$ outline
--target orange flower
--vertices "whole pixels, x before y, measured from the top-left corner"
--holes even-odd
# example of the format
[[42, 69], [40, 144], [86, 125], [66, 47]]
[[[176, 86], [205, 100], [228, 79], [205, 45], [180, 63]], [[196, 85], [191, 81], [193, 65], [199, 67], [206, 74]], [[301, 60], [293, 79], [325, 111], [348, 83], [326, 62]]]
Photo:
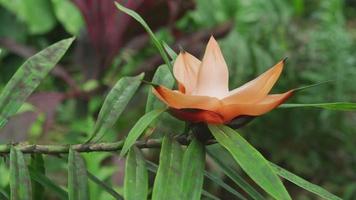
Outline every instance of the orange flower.
[[258, 116], [268, 112], [275, 108], [288, 99], [292, 95], [293, 90], [280, 94], [268, 94], [279, 77], [283, 69], [284, 59], [255, 79], [229, 92], [228, 83], [229, 78], [228, 69], [218, 44], [212, 36], [207, 45], [205, 53], [202, 62], [187, 52], [181, 52], [175, 60], [173, 72], [178, 84], [178, 90], [171, 90], [163, 86], [155, 86], [153, 89], [154, 94], [162, 101], [169, 106], [171, 114], [182, 120], [189, 121], [195, 123], [202, 122], [214, 124], [223, 124], [228, 123], [235, 118], [241, 116]]

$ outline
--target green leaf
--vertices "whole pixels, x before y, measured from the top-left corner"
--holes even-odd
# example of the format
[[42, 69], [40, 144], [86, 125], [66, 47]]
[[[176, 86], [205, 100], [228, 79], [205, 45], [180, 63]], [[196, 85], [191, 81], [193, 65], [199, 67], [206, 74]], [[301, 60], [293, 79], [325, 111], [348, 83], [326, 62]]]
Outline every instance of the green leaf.
[[8, 200], [10, 198], [6, 191], [2, 188], [0, 186], [0, 199], [4, 200]]
[[79, 153], [71, 149], [70, 150], [68, 156], [68, 194], [69, 200], [89, 200], [88, 182], [87, 173], [87, 172], [84, 160], [80, 155]]
[[205, 157], [205, 146], [199, 142], [195, 137], [188, 147], [183, 156], [182, 171], [181, 189], [183, 197], [182, 199], [199, 200], [201, 199], [201, 196], [204, 179]]
[[165, 136], [163, 140], [160, 154], [159, 165], [156, 177], [155, 178], [152, 195], [152, 200], [161, 200], [165, 199], [174, 200], [179, 200], [183, 199], [182, 194], [178, 191], [180, 191], [180, 185], [182, 174], [181, 168], [182, 166], [183, 151], [180, 145], [176, 141], [172, 139], [168, 136]]
[[228, 150], [235, 160], [248, 175], [262, 188], [268, 193], [275, 198], [279, 200], [280, 199], [286, 200], [291, 198], [288, 193], [283, 184], [279, 178], [271, 167], [269, 163], [259, 152], [234, 130], [226, 126], [222, 125], [208, 125], [211, 132], [216, 139], [222, 146]]
[[29, 172], [32, 180], [33, 180], [45, 187], [49, 189], [53, 194], [57, 194], [58, 197], [63, 200], [67, 200], [68, 199], [67, 196], [68, 196], [67, 192], [47, 177], [42, 173], [39, 173], [39, 172], [35, 170], [30, 166], [29, 168]]
[[[167, 87], [168, 88], [173, 88], [174, 84], [175, 84], [175, 80], [172, 75], [169, 71], [167, 65], [162, 65], [158, 67], [152, 79], [152, 83], [154, 84], [163, 85]], [[152, 93], [152, 89], [153, 88], [149, 87], [148, 98], [147, 97], [146, 109], [146, 113], [151, 111], [151, 110], [160, 108], [164, 108], [166, 106]]]
[[304, 189], [313, 193], [325, 199], [330, 200], [340, 200], [342, 199], [338, 197], [319, 186], [309, 182], [298, 176], [275, 164], [271, 162], [270, 164], [276, 173], [280, 176]]
[[163, 45], [163, 46], [165, 50], [169, 56], [171, 60], [175, 60], [176, 56], [177, 58], [177, 53], [171, 48], [170, 47], [167, 43], [163, 42], [162, 41]]
[[124, 156], [135, 142], [141, 135], [150, 124], [161, 114], [166, 110], [164, 109], [157, 109], [147, 113], [138, 120], [134, 126], [130, 131], [128, 134], [127, 138], [126, 138], [122, 149], [120, 153], [120, 157]]
[[11, 147], [10, 154], [10, 178], [11, 200], [31, 200], [32, 198], [31, 182], [27, 166], [22, 152], [14, 147]]
[[17, 1], [0, 0], [0, 4], [12, 12], [16, 14], [18, 18], [24, 22], [28, 28], [30, 33], [35, 34], [42, 34], [47, 32], [51, 30], [56, 25], [56, 20], [52, 12], [51, 3], [47, 0], [15, 0]]
[[102, 181], [94, 175], [88, 171], [87, 172], [88, 178], [99, 186], [107, 192], [116, 199], [119, 200], [123, 200], [125, 199], [112, 188], [104, 182]]
[[2, 91], [0, 95], [0, 128], [4, 126], [8, 119], [10, 117], [15, 114], [25, 101], [28, 97], [37, 87], [40, 83], [61, 58], [67, 50], [75, 38], [70, 38], [58, 42], [43, 50], [35, 55], [31, 57], [21, 66], [10, 80]]
[[[32, 154], [31, 157], [31, 162], [29, 167], [35, 171], [44, 175], [45, 173], [44, 161], [42, 155], [40, 154]], [[33, 199], [38, 200], [44, 199], [44, 189], [43, 185], [42, 185], [36, 181], [31, 177], [31, 181], [32, 188], [33, 194]], [[30, 176], [31, 176], [31, 172], [30, 171]]]
[[207, 150], [208, 154], [223, 171], [228, 177], [232, 180], [253, 199], [257, 200], [261, 200], [266, 199], [257, 191], [247, 182], [237, 173], [235, 168], [230, 167], [227, 163], [227, 162], [225, 158], [227, 157], [222, 155], [227, 154], [227, 153], [221, 149], [213, 148], [215, 149], [209, 149]]
[[172, 65], [164, 49], [162, 44], [154, 34], [153, 32], [148, 25], [140, 15], [134, 11], [125, 7], [121, 5], [117, 2], [115, 2], [116, 7], [123, 12], [132, 17], [143, 26], [144, 29], [146, 30], [150, 37], [166, 64], [169, 68], [169, 69], [172, 74]]
[[73, 3], [72, 1], [68, 0], [52, 0], [52, 4], [54, 9], [54, 14], [55, 14], [57, 18], [66, 30], [66, 31], [75, 36], [79, 35], [80, 31], [84, 26], [84, 22], [81, 14], [77, 8]]
[[114, 124], [122, 113], [129, 102], [134, 95], [138, 88], [144, 76], [143, 72], [142, 74], [134, 77], [124, 77], [119, 80], [111, 90], [108, 94], [99, 113], [98, 118], [91, 136], [87, 142], [89, 142], [94, 139], [98, 140], [102, 138], [104, 135]]
[[319, 108], [330, 110], [343, 111], [356, 111], [356, 103], [346, 102], [334, 102], [330, 103], [320, 103], [302, 104], [283, 104], [279, 107], [282, 108], [302, 108], [306, 107]]
[[125, 200], [143, 200], [147, 199], [148, 193], [148, 175], [146, 167], [146, 164], [142, 154], [138, 148], [132, 147], [129, 152], [128, 155], [126, 162], [125, 170], [124, 189], [124, 194]]

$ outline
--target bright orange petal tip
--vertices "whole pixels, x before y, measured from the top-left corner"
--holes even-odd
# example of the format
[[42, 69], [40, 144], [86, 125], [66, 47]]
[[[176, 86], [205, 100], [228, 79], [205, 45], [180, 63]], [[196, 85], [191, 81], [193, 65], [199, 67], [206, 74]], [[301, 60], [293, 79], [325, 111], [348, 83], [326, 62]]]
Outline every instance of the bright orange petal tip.
[[185, 51], [181, 51], [175, 60], [173, 72], [178, 84], [178, 90], [171, 90], [163, 86], [154, 85], [153, 92], [156, 96], [170, 108], [170, 113], [179, 119], [195, 123], [226, 124], [241, 116], [260, 116], [272, 110], [277, 107], [289, 98], [293, 94], [294, 90], [289, 91], [281, 94], [268, 94], [277, 81], [282, 71], [287, 58], [286, 57], [258, 77], [236, 89], [229, 91], [228, 84], [228, 69], [220, 48], [215, 38], [211, 36], [207, 45], [202, 61]]

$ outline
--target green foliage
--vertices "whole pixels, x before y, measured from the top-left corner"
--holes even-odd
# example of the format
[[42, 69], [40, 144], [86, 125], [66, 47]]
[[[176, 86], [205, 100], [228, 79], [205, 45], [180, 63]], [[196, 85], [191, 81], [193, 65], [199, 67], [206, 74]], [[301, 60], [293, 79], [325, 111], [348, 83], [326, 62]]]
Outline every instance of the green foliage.
[[49, 72], [56, 64], [64, 54], [75, 39], [71, 38], [60, 41], [45, 49], [28, 59], [17, 71], [2, 91], [0, 95], [0, 128], [4, 126], [7, 121], [9, 117], [16, 113], [31, 93], [37, 88], [40, 83], [46, 76]]
[[74, 150], [70, 149], [68, 156], [68, 199], [71, 200], [87, 200], [91, 199], [89, 198], [88, 181], [87, 172], [84, 160], [80, 155], [79, 153]]
[[111, 90], [107, 96], [100, 111], [95, 127], [88, 141], [89, 142], [94, 139], [97, 140], [101, 139], [108, 130], [112, 127], [119, 117], [137, 90], [145, 74], [141, 74], [135, 77], [125, 77], [120, 79]]
[[82, 17], [79, 11], [78, 10], [70, 0], [52, 0], [53, 9], [55, 14], [57, 18], [68, 32], [69, 33], [76, 36], [79, 35], [81, 29], [83, 28], [84, 24]]
[[280, 180], [270, 166], [267, 160], [251, 145], [236, 132], [232, 129], [226, 126], [217, 126], [209, 125], [209, 129], [219, 143], [228, 150], [235, 160], [248, 175], [260, 186], [268, 193], [272, 196], [277, 199], [291, 199], [288, 193]]
[[20, 151], [14, 147], [11, 148], [10, 157], [10, 178], [11, 200], [31, 200], [32, 198], [32, 191], [30, 177], [24, 157], [21, 151]]
[[138, 148], [132, 147], [129, 152], [127, 157], [125, 169], [124, 191], [124, 195], [126, 200], [143, 200], [147, 199], [149, 186], [148, 183], [148, 175], [144, 158], [142, 154]]

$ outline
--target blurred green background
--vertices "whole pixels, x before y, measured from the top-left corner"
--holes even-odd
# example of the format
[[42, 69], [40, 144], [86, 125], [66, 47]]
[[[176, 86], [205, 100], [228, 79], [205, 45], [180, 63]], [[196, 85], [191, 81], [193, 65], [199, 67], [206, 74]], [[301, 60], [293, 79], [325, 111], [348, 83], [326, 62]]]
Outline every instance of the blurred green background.
[[[356, 102], [356, 0], [288, 0], [222, 0], [202, 0], [190, 1], [178, 0], [156, 1], [150, 0], [132, 1], [128, 0], [126, 5], [140, 13], [156, 31], [157, 36], [165, 41], [177, 50], [181, 47], [201, 58], [208, 38], [213, 35], [218, 39], [230, 70], [230, 87], [234, 88], [260, 74], [283, 58], [288, 57], [287, 65], [274, 91], [280, 92], [288, 89], [329, 80], [333, 82], [298, 93], [287, 102], [310, 103], [345, 101]], [[27, 141], [40, 144], [69, 143], [82, 143], [93, 127], [97, 115], [106, 94], [119, 78], [125, 75], [135, 75], [141, 72], [146, 72], [146, 79], [150, 81], [156, 67], [163, 62], [143, 29], [128, 16], [116, 10], [111, 1], [87, 0], [20, 0], [16, 1], [0, 0], [0, 47], [3, 51], [0, 55], [0, 91], [23, 61], [35, 52], [61, 39], [76, 35], [76, 42], [61, 62], [30, 98], [21, 112], [11, 119], [9, 124], [0, 131], [0, 143]], [[284, 109], [280, 108], [255, 120], [241, 130], [245, 137], [270, 160], [346, 199], [356, 199], [356, 114], [351, 112], [338, 112], [305, 108]], [[119, 190], [122, 185], [123, 161], [108, 153], [92, 153], [85, 156], [90, 171], [102, 179], [112, 182]], [[115, 128], [103, 141], [115, 141], [125, 136], [135, 122], [143, 113], [149, 88], [143, 85], [140, 90], [117, 123]], [[56, 175], [64, 172], [65, 164], [55, 157], [48, 156], [46, 161], [47, 169], [58, 182], [65, 184], [66, 180]], [[314, 199], [316, 197], [288, 183], [287, 187], [295, 199]], [[104, 192], [92, 185], [91, 194], [94, 199], [110, 199]], [[9, 184], [5, 166], [0, 163], [0, 187]], [[171, 130], [178, 125], [171, 119], [163, 123], [162, 132]], [[234, 199], [226, 191], [215, 189], [214, 193], [224, 199]], [[215, 173], [223, 176], [213, 165], [207, 167]]]

